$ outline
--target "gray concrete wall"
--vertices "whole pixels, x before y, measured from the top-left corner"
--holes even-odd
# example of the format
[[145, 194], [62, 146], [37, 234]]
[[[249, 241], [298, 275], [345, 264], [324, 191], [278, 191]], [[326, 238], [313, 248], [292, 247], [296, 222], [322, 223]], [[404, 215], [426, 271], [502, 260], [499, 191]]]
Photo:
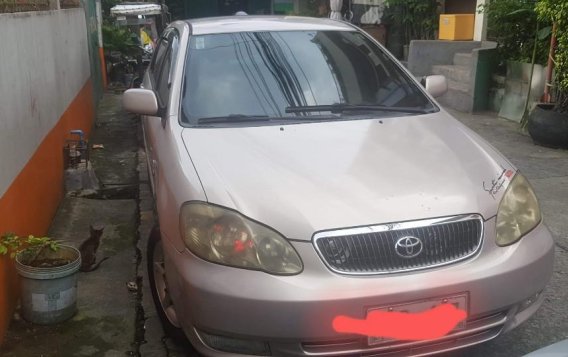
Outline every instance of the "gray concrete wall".
[[0, 14], [0, 31], [2, 35], [0, 71], [0, 198], [4, 194], [14, 180], [27, 163], [45, 137], [56, 125], [64, 112], [89, 79], [90, 75], [85, 15], [82, 8], [73, 9], [7, 14]]
[[408, 62], [408, 68], [414, 76], [423, 76], [431, 74], [432, 65], [449, 65], [453, 64], [454, 53], [466, 53], [470, 52], [474, 49], [482, 46], [482, 42], [472, 41], [448, 41], [426, 40], [413, 40], [410, 44]]

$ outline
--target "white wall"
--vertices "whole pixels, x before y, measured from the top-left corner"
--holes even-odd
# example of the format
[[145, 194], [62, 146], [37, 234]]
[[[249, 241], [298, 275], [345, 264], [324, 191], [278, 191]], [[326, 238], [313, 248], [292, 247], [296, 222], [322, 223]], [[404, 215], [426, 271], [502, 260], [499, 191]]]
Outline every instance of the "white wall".
[[[476, 13], [475, 22], [474, 37], [474, 41], [487, 41], [487, 18], [486, 14], [482, 12], [483, 13]], [[477, 0], [476, 8], [479, 8], [479, 6], [484, 5], [489, 2], [487, 0]]]
[[28, 161], [48, 132], [52, 129], [71, 102], [88, 80], [90, 72], [84, 9], [80, 8], [75, 9], [9, 14], [0, 14], [0, 197], [4, 194], [12, 182]]

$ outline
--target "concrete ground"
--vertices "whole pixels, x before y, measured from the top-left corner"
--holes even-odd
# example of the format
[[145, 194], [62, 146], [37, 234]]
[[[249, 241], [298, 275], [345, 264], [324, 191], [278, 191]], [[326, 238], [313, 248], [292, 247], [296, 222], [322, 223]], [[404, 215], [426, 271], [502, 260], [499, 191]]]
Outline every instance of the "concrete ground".
[[137, 226], [139, 221], [137, 195], [138, 189], [137, 157], [138, 145], [137, 129], [139, 120], [120, 111], [120, 95], [106, 95], [99, 106], [96, 124], [91, 137], [91, 143], [104, 145], [103, 149], [93, 150], [91, 154], [92, 164], [99, 180], [100, 189], [84, 191], [89, 198], [81, 197], [81, 190], [65, 197], [50, 228], [49, 235], [77, 247], [89, 236], [89, 224], [102, 223], [105, 227], [98, 253], [98, 259], [107, 258], [96, 271], [78, 274], [77, 314], [69, 321], [51, 326], [42, 326], [31, 324], [20, 318], [17, 312], [7, 334], [5, 343], [0, 349], [0, 356], [11, 357], [102, 356], [107, 357], [137, 355], [143, 335], [137, 332], [144, 330], [138, 327], [141, 296], [137, 289], [128, 289], [127, 284], [137, 282], [137, 265], [140, 260], [136, 245], [138, 238]]
[[[100, 108], [91, 143], [104, 145], [104, 149], [92, 151], [93, 166], [101, 186], [98, 190], [86, 192], [85, 197], [65, 197], [49, 234], [77, 245], [88, 237], [88, 224], [101, 221], [106, 226], [98, 257], [109, 257], [96, 272], [79, 274], [78, 314], [70, 321], [53, 326], [37, 326], [26, 322], [17, 315], [12, 323], [5, 343], [0, 349], [0, 356], [12, 357], [29, 356], [150, 356], [163, 357], [197, 356], [187, 345], [178, 345], [164, 333], [155, 309], [147, 281], [146, 245], [149, 233], [155, 222], [154, 207], [148, 179], [140, 129], [137, 120], [120, 109], [120, 95], [106, 94]], [[517, 124], [488, 115], [471, 115], [452, 112], [458, 119], [478, 133], [501, 151], [529, 178], [538, 194], [546, 222], [554, 235], [557, 247], [554, 275], [546, 292], [546, 301], [536, 315], [519, 328], [488, 343], [448, 355], [472, 357], [490, 356], [521, 356], [536, 349], [568, 337], [568, 288], [565, 283], [568, 272], [568, 221], [564, 218], [568, 210], [568, 151], [556, 150], [534, 146], [530, 138], [517, 130]], [[135, 286], [131, 291], [127, 287], [128, 282]]]

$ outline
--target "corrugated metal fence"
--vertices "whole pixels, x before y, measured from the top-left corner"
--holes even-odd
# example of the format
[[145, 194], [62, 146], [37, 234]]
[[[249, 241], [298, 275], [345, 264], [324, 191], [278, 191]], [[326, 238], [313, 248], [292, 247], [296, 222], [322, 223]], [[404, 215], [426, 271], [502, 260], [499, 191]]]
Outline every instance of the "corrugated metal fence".
[[26, 12], [29, 11], [40, 11], [49, 10], [50, 8], [49, 0], [0, 0], [0, 13]]
[[[0, 13], [30, 12], [31, 11], [44, 11], [57, 8], [57, 2], [53, 0], [0, 0]], [[59, 0], [59, 8], [62, 9], [81, 7], [81, 0]]]

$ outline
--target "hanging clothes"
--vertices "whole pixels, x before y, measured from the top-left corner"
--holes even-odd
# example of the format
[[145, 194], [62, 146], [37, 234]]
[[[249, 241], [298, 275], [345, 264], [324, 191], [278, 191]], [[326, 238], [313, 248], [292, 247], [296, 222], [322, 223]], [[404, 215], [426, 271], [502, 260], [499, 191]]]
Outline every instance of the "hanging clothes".
[[331, 11], [330, 18], [336, 20], [342, 20], [343, 18], [341, 11], [342, 10], [343, 0], [330, 0], [330, 5]]
[[353, 0], [353, 11], [354, 15], [353, 19], [353, 23], [364, 25], [368, 25], [381, 24], [385, 9], [385, 0]]

